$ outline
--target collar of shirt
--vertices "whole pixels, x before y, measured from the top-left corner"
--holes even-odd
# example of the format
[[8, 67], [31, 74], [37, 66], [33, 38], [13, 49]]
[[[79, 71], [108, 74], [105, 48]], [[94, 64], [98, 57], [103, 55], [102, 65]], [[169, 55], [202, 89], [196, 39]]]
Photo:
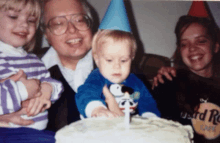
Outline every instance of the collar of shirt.
[[[47, 68], [49, 69], [51, 67], [55, 65], [58, 65], [64, 77], [69, 84], [76, 93], [78, 88], [78, 87], [84, 83], [86, 79], [93, 69], [93, 63], [92, 52], [91, 50], [87, 53], [85, 57], [79, 60], [79, 62], [78, 62], [75, 70], [74, 71], [63, 66], [60, 60], [56, 51], [53, 47], [50, 47], [50, 48], [47, 53], [43, 56], [42, 60]], [[54, 60], [51, 60], [52, 59]]]
[[1, 41], [0, 42], [0, 52], [2, 52], [8, 55], [9, 56], [17, 56], [22, 57], [27, 55], [27, 53], [22, 47], [18, 47], [16, 48], [12, 46]]
[[[101, 73], [99, 69], [100, 68], [97, 68], [92, 71], [94, 72], [98, 72], [100, 75], [104, 80], [104, 81], [108, 88], [111, 86], [109, 85], [116, 84], [118, 83], [113, 83], [104, 77]], [[132, 75], [130, 73], [127, 78], [123, 81], [120, 83], [117, 84], [121, 85], [125, 84], [127, 79]]]

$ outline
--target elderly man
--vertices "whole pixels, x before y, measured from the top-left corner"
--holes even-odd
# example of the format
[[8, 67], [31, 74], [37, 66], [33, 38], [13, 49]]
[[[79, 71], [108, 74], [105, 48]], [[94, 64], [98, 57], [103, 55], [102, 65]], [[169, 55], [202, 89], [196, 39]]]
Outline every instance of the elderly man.
[[43, 13], [42, 22], [46, 38], [51, 46], [47, 53], [43, 57], [42, 59], [46, 66], [49, 70], [52, 77], [62, 82], [64, 86], [64, 91], [60, 98], [49, 110], [49, 121], [47, 129], [51, 130], [56, 131], [62, 127], [72, 122], [80, 119], [78, 110], [77, 109], [75, 101], [75, 92], [77, 92], [77, 88], [82, 85], [87, 77], [93, 69], [93, 61], [91, 51], [90, 52], [91, 47], [92, 33], [91, 29], [92, 19], [88, 4], [86, 2], [78, 0], [45, 0], [43, 7]]

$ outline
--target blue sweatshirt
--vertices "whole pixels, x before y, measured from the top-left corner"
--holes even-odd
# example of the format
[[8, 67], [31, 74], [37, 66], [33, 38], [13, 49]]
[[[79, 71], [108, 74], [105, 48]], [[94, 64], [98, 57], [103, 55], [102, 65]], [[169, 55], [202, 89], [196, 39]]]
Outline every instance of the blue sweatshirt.
[[[99, 101], [106, 105], [105, 100], [105, 98], [102, 92], [103, 88], [106, 83], [108, 87], [112, 83], [103, 77], [100, 72], [99, 69], [94, 69], [88, 77], [84, 84], [82, 85], [78, 88], [78, 93], [75, 95], [77, 107], [81, 115], [82, 114], [85, 118], [86, 116], [85, 111], [86, 107], [90, 102], [95, 101]], [[120, 84], [130, 87], [134, 90], [134, 93], [140, 94], [139, 98], [133, 98], [134, 102], [138, 102], [138, 104], [137, 109], [140, 116], [144, 113], [147, 112], [151, 112], [157, 115], [158, 116], [160, 116], [160, 113], [157, 107], [156, 101], [155, 101], [150, 93], [146, 87], [141, 80], [137, 78], [134, 74], [129, 74], [128, 78]]]

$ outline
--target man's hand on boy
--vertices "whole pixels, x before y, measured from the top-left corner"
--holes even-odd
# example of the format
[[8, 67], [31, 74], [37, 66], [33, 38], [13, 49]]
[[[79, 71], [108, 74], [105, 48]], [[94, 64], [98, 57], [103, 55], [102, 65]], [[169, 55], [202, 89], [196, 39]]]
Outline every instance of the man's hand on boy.
[[118, 117], [120, 116], [116, 113], [112, 112], [109, 110], [101, 106], [96, 108], [92, 111], [92, 113], [91, 117]]
[[[50, 98], [51, 98], [52, 91], [52, 87], [49, 83], [46, 82], [42, 83], [41, 84], [41, 91], [42, 95], [38, 97], [30, 99], [29, 104], [28, 102], [27, 113], [28, 116], [32, 116], [36, 115], [41, 112], [43, 112], [47, 109], [50, 108], [51, 104]], [[25, 102], [24, 103], [25, 105]]]

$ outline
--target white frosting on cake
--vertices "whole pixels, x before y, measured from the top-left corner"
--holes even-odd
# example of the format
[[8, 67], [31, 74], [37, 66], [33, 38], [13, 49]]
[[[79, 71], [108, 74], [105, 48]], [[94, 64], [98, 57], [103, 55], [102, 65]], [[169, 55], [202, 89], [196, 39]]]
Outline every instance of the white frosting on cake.
[[133, 118], [130, 124], [129, 129], [125, 128], [124, 118], [107, 118], [101, 117], [103, 118], [90, 118], [83, 120], [75, 122], [63, 128], [57, 132], [55, 136], [56, 140], [56, 143], [123, 143], [181, 143], [191, 143], [193, 136], [193, 131], [191, 126], [184, 126], [179, 123], [155, 117], [149, 119]]

